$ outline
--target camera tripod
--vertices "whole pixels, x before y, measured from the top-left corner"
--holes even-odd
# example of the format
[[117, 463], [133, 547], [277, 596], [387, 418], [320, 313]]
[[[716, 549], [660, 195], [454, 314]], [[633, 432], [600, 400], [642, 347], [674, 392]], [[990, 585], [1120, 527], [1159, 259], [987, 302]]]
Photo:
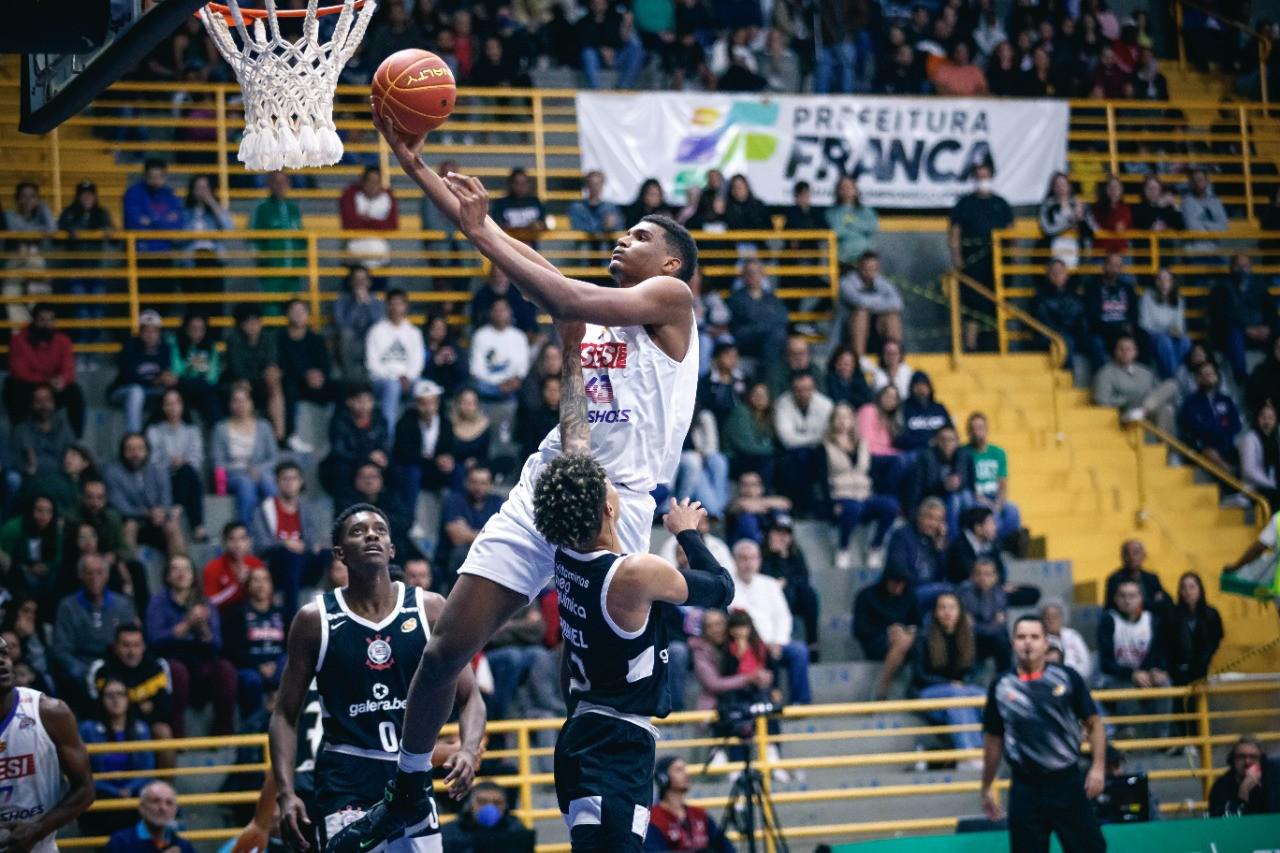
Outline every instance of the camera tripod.
[[[777, 853], [789, 853], [789, 847], [783, 835], [774, 804], [764, 784], [763, 774], [752, 765], [751, 744], [746, 740], [727, 737], [721, 746], [712, 749], [727, 748], [735, 744], [742, 747], [745, 753], [743, 770], [731, 785], [720, 826], [726, 831], [733, 829], [741, 834], [743, 846], [748, 853], [757, 853], [757, 813], [759, 817], [759, 832]], [[704, 775], [710, 764], [710, 757], [703, 769]]]

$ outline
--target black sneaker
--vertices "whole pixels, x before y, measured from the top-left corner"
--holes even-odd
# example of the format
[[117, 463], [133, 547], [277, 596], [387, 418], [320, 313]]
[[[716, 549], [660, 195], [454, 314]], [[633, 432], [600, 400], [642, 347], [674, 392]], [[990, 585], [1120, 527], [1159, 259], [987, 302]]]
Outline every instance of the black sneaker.
[[[371, 806], [363, 816], [344, 827], [330, 839], [325, 848], [326, 853], [364, 853], [385, 842], [397, 840], [416, 833], [437, 819], [432, 798], [426, 792], [425, 786], [416, 786], [417, 796], [411, 791], [398, 794], [394, 780], [387, 785], [384, 798]], [[430, 784], [429, 778], [423, 773], [426, 784]]]

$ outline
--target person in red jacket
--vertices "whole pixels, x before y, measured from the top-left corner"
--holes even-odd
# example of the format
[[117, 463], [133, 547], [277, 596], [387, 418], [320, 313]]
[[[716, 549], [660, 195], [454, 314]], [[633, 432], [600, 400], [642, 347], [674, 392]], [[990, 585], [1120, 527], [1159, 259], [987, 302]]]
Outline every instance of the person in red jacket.
[[69, 423], [78, 439], [83, 434], [85, 418], [85, 403], [83, 393], [75, 381], [76, 371], [73, 344], [68, 335], [56, 329], [56, 314], [52, 304], [42, 303], [34, 306], [32, 323], [14, 334], [11, 341], [9, 358], [10, 372], [3, 385], [3, 401], [11, 423], [18, 423], [30, 416], [32, 395], [36, 385], [47, 384], [53, 388], [57, 408], [66, 410]]
[[[342, 194], [339, 205], [341, 227], [345, 230], [372, 231], [394, 231], [398, 229], [398, 208], [396, 199], [389, 187], [385, 186], [380, 168], [376, 166], [365, 167], [360, 180], [349, 185]], [[347, 250], [365, 265], [374, 268], [386, 265], [390, 258], [390, 244], [385, 238], [370, 236], [352, 237], [347, 242]]]
[[264, 567], [264, 563], [251, 553], [252, 542], [247, 526], [239, 521], [233, 521], [225, 525], [222, 538], [223, 554], [212, 559], [203, 567], [202, 574], [204, 594], [209, 603], [217, 607], [222, 614], [228, 613], [246, 600], [248, 577], [252, 569]]
[[721, 853], [734, 853], [735, 848], [705, 809], [688, 804], [686, 800], [690, 787], [690, 779], [686, 760], [677, 756], [665, 756], [656, 763], [655, 778], [659, 798], [650, 811], [650, 821], [644, 844], [644, 851], [677, 851]]

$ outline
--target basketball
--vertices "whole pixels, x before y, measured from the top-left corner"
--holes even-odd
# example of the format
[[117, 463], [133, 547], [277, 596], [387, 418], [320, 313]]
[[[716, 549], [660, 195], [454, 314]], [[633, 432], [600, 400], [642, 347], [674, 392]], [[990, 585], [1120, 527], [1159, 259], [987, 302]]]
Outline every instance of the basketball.
[[411, 136], [420, 136], [437, 128], [448, 118], [453, 109], [456, 96], [456, 85], [451, 70], [445, 62], [433, 53], [418, 49], [405, 49], [388, 56], [376, 70], [372, 85], [373, 109], [381, 116], [392, 123], [398, 132]]

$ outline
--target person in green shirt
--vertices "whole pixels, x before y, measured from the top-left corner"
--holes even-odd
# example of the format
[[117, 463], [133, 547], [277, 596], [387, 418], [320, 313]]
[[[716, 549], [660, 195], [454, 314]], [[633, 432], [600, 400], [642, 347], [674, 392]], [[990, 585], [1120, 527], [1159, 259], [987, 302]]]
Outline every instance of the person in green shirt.
[[[253, 230], [275, 230], [294, 231], [301, 230], [303, 226], [302, 214], [296, 202], [288, 199], [289, 179], [285, 172], [277, 171], [268, 175], [266, 182], [269, 195], [254, 208], [249, 227]], [[294, 268], [306, 266], [305, 242], [299, 238], [260, 238], [254, 241], [260, 254], [258, 261], [260, 266]], [[261, 279], [263, 290], [276, 291], [290, 291], [298, 287], [298, 279], [289, 277], [270, 277]]]
[[172, 354], [171, 371], [177, 378], [177, 387], [182, 396], [186, 410], [200, 412], [203, 424], [210, 429], [222, 416], [221, 395], [217, 388], [222, 369], [221, 359], [206, 316], [198, 310], [188, 310], [177, 333], [172, 337]]
[[1008, 462], [1005, 450], [989, 442], [989, 423], [984, 414], [975, 411], [968, 420], [967, 427], [969, 442], [964, 449], [972, 461], [974, 474], [974, 492], [976, 503], [990, 508], [996, 517], [1000, 542], [1019, 535], [1022, 528], [1019, 508], [1007, 497]]
[[724, 452], [730, 460], [732, 477], [737, 478], [743, 471], [754, 471], [760, 474], [767, 486], [772, 483], [776, 448], [773, 429], [772, 402], [768, 388], [762, 381], [753, 385], [746, 394], [745, 405], [736, 406], [727, 419], [721, 435], [721, 444]]
[[826, 211], [826, 219], [829, 226], [836, 234], [838, 259], [843, 272], [855, 267], [859, 258], [866, 252], [873, 249], [873, 243], [878, 230], [878, 217], [873, 209], [862, 204], [858, 187], [853, 177], [845, 174], [836, 184], [836, 204]]

